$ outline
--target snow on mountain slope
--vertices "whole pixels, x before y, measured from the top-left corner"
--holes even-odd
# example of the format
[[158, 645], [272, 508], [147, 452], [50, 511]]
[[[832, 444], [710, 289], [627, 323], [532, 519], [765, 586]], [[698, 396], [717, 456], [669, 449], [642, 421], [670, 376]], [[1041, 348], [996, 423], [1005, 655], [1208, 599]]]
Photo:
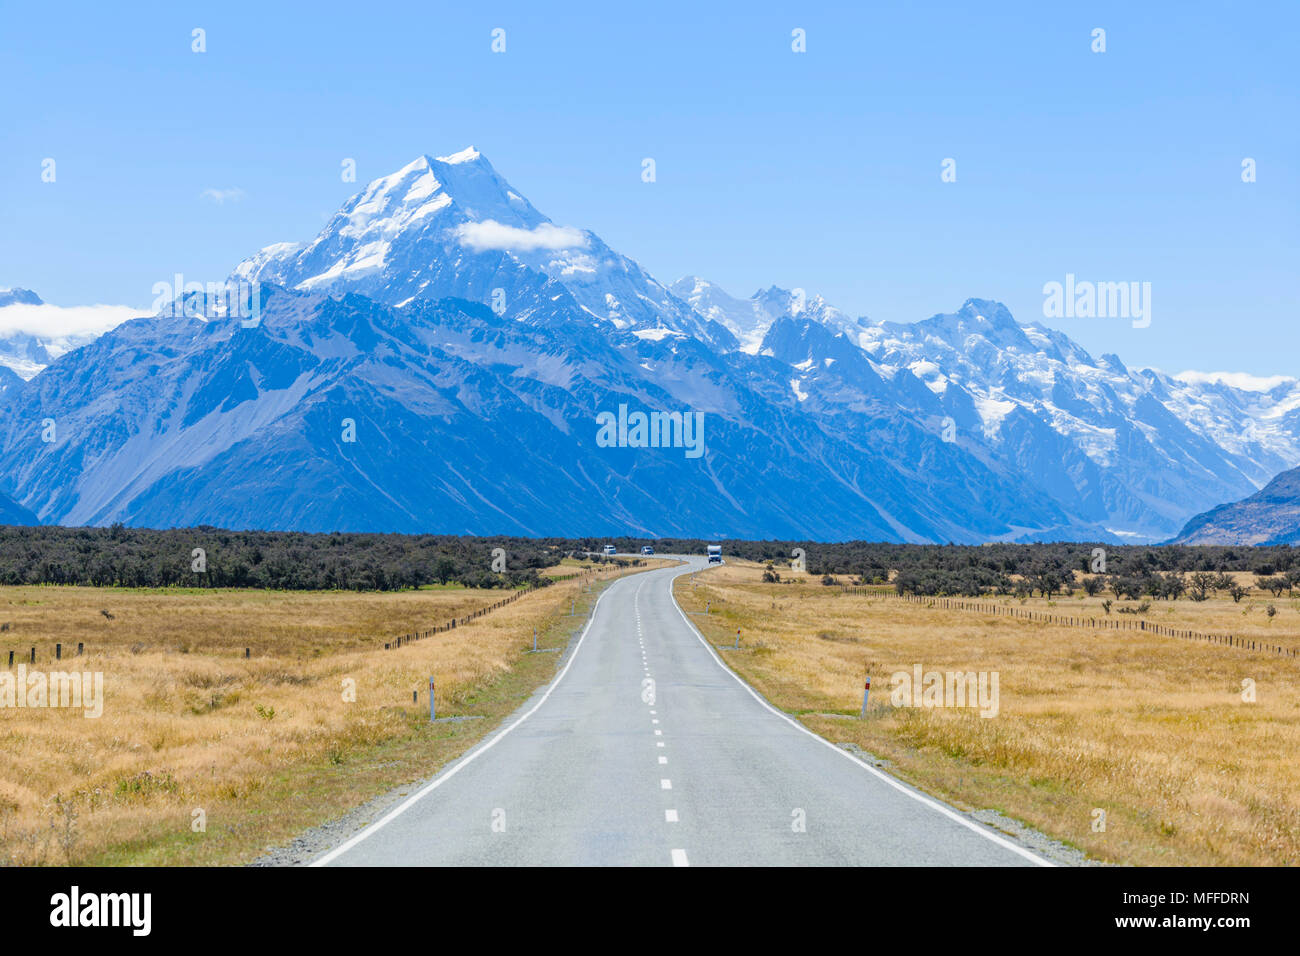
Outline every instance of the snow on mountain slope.
[[1226, 451], [1245, 460], [1243, 468], [1257, 486], [1267, 481], [1274, 475], [1300, 462], [1300, 380], [1282, 376], [1264, 379], [1227, 373], [1184, 372], [1172, 377], [1155, 370], [1144, 370], [1140, 373], [1165, 405], [1181, 419], [1191, 424]]
[[836, 330], [854, 333], [863, 325], [831, 306], [819, 294], [809, 297], [801, 290], [786, 290], [773, 286], [757, 292], [747, 300], [736, 299], [714, 283], [696, 276], [686, 276], [669, 286], [672, 293], [687, 303], [701, 315], [721, 325], [734, 335], [741, 351], [756, 355], [764, 337], [774, 322], [783, 317], [812, 319]]
[[[1073, 484], [1082, 510], [1122, 536], [1156, 540], [1173, 532], [1187, 516], [1188, 504], [1239, 497], [1266, 480], [1272, 457], [1285, 456], [1296, 437], [1271, 428], [1274, 444], [1265, 461], [1216, 440], [1215, 430], [1204, 416], [1192, 412], [1201, 406], [1191, 385], [1147, 372], [1132, 372], [1113, 354], [1096, 360], [1065, 335], [1032, 322], [1020, 326], [1001, 304], [972, 298], [955, 314], [936, 316], [916, 324], [880, 323], [864, 332], [861, 343], [875, 364], [916, 372], [939, 395], [952, 390], [968, 396], [952, 402], [952, 415], [959, 429], [980, 436], [994, 454], [1019, 457], [1062, 491]], [[1044, 425], [1053, 433], [1059, 456], [1024, 458], [1048, 445], [1047, 437], [1029, 438]], [[1225, 421], [1232, 410], [1244, 414], [1243, 406], [1225, 392], [1215, 403]]]
[[[972, 298], [956, 314], [936, 316], [916, 324], [880, 323], [866, 331], [861, 342], [876, 363], [897, 367], [938, 366], [947, 381], [967, 391], [986, 414], [970, 424], [996, 436], [1011, 403], [1029, 411], [1073, 443], [1097, 465], [1135, 477], [1186, 471], [1217, 479], [1223, 492], [1257, 486], [1279, 470], [1278, 465], [1300, 460], [1300, 430], [1285, 414], [1300, 406], [1300, 384], [1286, 378], [1267, 392], [1251, 392], [1192, 374], [1178, 379], [1150, 370], [1131, 371], [1114, 354], [1095, 359], [1065, 335], [1035, 323], [1018, 324], [1000, 303]], [[1211, 480], [1205, 493], [1219, 493]]]

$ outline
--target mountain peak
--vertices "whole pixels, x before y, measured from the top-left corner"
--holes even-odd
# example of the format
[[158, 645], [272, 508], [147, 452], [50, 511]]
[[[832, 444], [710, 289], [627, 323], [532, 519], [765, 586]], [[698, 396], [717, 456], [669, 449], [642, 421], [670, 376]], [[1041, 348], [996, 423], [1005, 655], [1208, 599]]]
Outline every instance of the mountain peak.
[[[437, 158], [438, 162], [449, 165], [457, 165], [474, 162], [482, 159], [483, 163], [490, 166], [490, 164], [474, 146], [471, 145], [460, 151], [447, 156]], [[427, 160], [427, 156], [422, 158]]]
[[400, 176], [411, 173], [434, 169], [440, 166], [453, 166], [469, 164], [479, 164], [490, 168], [491, 164], [476, 147], [471, 145], [459, 151], [445, 156], [433, 157], [426, 153], [422, 154], [389, 176]]
[[30, 290], [18, 287], [10, 288], [0, 287], [0, 307], [17, 304], [34, 305], [40, 305], [44, 304], [37, 294]]
[[996, 328], [1009, 328], [1017, 330], [1021, 327], [1003, 303], [993, 300], [974, 298], [967, 298], [958, 313], [964, 316], [970, 316], [988, 323]]
[[479, 222], [491, 220], [515, 227], [532, 228], [549, 221], [503, 179], [476, 148], [470, 146], [458, 152], [437, 158], [423, 154], [393, 173], [375, 179], [343, 206], [338, 215], [348, 220], [345, 227], [354, 231], [364, 223], [382, 222], [386, 238], [412, 225], [423, 230], [427, 218], [449, 207], [455, 207], [455, 217]]

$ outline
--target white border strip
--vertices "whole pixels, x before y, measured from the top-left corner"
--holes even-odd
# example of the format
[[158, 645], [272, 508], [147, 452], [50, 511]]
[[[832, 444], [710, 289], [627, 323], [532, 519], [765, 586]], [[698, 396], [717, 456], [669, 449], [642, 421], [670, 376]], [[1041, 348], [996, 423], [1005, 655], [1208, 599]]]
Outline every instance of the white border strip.
[[309, 867], [324, 867], [391, 822], [487, 751], [536, 712], [546, 701], [568, 672], [595, 620], [600, 601], [609, 593], [608, 588], [597, 598], [588, 621], [568, 660], [538, 701], [526, 712], [508, 726], [467, 754], [424, 787], [395, 808], [374, 824], [368, 827], [328, 853], [310, 863]]
[[723, 661], [676, 601], [672, 584], [684, 571], [669, 578], [669, 595], [679, 614], [720, 667], [730, 676], [763, 707], [801, 732], [856, 764], [895, 789], [991, 841], [1042, 867], [1056, 867], [1054, 863], [968, 819], [954, 810], [914, 790], [815, 733], [771, 705]]

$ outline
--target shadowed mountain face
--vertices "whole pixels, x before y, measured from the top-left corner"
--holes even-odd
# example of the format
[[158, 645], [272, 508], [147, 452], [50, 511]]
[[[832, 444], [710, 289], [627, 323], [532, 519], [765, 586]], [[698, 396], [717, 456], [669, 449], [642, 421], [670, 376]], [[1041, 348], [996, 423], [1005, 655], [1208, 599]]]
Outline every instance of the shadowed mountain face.
[[[1041, 526], [1069, 530], [1069, 519], [1053, 502], [1017, 477], [998, 473], [905, 417], [855, 422], [852, 432], [794, 413], [792, 400], [774, 408], [770, 397], [787, 395], [783, 365], [746, 356], [735, 366], [690, 337], [643, 338], [629, 333], [524, 325], [462, 300], [423, 302], [395, 310], [363, 297], [267, 290], [259, 328], [182, 318], [135, 320], [100, 338], [79, 363], [56, 363], [7, 405], [1, 441], [17, 493], [49, 522], [361, 530], [482, 532], [495, 527], [523, 534], [608, 533], [628, 527], [642, 533], [813, 533], [822, 537], [965, 538], [967, 524], [995, 535], [1026, 514]], [[705, 455], [692, 460], [683, 448], [599, 447], [597, 414], [629, 405], [630, 410], [703, 411]], [[51, 408], [59, 432], [54, 442], [43, 442], [40, 424]], [[901, 451], [918, 467], [902, 469], [892, 460]], [[116, 369], [111, 385], [99, 372]]]
[[[1300, 383], [1287, 379], [1253, 389], [1126, 368], [1115, 355], [1094, 359], [1061, 333], [1018, 322], [997, 302], [971, 298], [956, 312], [909, 325], [850, 318], [814, 295], [770, 287], [743, 301], [696, 277], [666, 287], [590, 232], [551, 223], [472, 149], [440, 159], [425, 157], [364, 187], [310, 243], [271, 245], [235, 268], [234, 279], [262, 284], [261, 324], [163, 315], [130, 321], [23, 382], [0, 378], [0, 485], [45, 522], [284, 529], [539, 534], [613, 534], [956, 541], [1073, 539], [1134, 541], [1167, 538], [1206, 503], [1243, 497], [1300, 456]], [[692, 458], [680, 447], [639, 447], [634, 423], [611, 445], [598, 439], [598, 415], [625, 410], [703, 415], [704, 453]]]
[[1260, 491], [1240, 501], [1219, 506], [1191, 519], [1173, 542], [1183, 544], [1272, 545], [1300, 545], [1300, 467], [1278, 475]]
[[6, 495], [0, 494], [0, 525], [35, 525], [40, 523], [35, 515]]

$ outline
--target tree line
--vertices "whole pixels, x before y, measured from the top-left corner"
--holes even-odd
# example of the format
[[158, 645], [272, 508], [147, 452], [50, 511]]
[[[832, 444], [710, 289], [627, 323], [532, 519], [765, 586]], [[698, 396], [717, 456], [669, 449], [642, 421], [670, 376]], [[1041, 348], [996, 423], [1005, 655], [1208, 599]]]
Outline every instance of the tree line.
[[[450, 582], [475, 588], [512, 588], [544, 585], [550, 581], [538, 571], [558, 564], [566, 553], [555, 545], [523, 538], [344, 533], [314, 534], [288, 532], [229, 531], [208, 527], [165, 530], [137, 529], [116, 525], [106, 528], [0, 527], [0, 585], [77, 585], [99, 587], [188, 587], [316, 590], [394, 591]], [[504, 550], [505, 571], [493, 571], [494, 548]]]
[[[864, 583], [884, 583], [891, 580], [891, 572], [939, 572], [967, 582], [981, 581], [988, 587], [999, 576], [1064, 575], [1075, 570], [1092, 574], [1098, 550], [1104, 552], [1104, 573], [1145, 578], [1158, 572], [1208, 573], [1247, 572], [1267, 577], [1285, 574], [1300, 567], [1300, 549], [1285, 545], [1260, 547], [1168, 545], [1117, 545], [1098, 542], [1002, 543], [979, 545], [919, 545], [856, 541], [829, 543], [802, 541], [723, 541], [707, 542], [722, 545], [723, 554], [788, 568], [794, 548], [804, 549], [806, 570], [815, 575], [847, 575]], [[652, 543], [663, 554], [678, 550], [703, 553], [705, 541], [685, 539], [663, 539]], [[620, 546], [644, 541], [614, 538], [612, 542]]]
[[[1284, 546], [1255, 547], [1120, 545], [1073, 542], [1036, 544], [918, 545], [857, 541], [826, 543], [812, 541], [609, 537], [580, 538], [230, 531], [209, 527], [163, 530], [127, 528], [119, 524], [106, 528], [0, 527], [0, 584], [65, 584], [136, 587], [235, 587], [298, 590], [396, 590], [454, 582], [470, 587], [515, 587], [547, 581], [537, 573], [570, 555], [604, 559], [599, 553], [606, 543], [633, 555], [648, 543], [660, 554], [704, 554], [707, 544], [720, 544], [725, 556], [789, 567], [794, 549], [803, 549], [806, 571], [822, 577], [845, 576], [848, 583], [901, 584], [910, 594], [943, 595], [1032, 592], [1055, 594], [1073, 586], [1119, 588], [1123, 594], [1200, 599], [1199, 576], [1246, 572], [1256, 575], [1256, 587], [1279, 594], [1293, 590], [1300, 565], [1300, 549]], [[505, 572], [493, 571], [494, 548], [505, 550]], [[195, 571], [195, 549], [203, 551], [204, 569]], [[1077, 585], [1074, 570], [1089, 573]], [[1098, 549], [1105, 553], [1098, 576]]]

